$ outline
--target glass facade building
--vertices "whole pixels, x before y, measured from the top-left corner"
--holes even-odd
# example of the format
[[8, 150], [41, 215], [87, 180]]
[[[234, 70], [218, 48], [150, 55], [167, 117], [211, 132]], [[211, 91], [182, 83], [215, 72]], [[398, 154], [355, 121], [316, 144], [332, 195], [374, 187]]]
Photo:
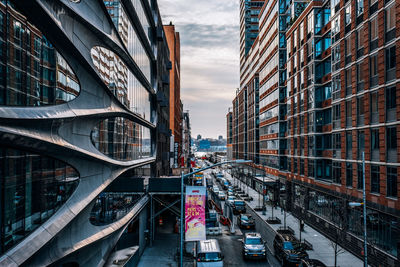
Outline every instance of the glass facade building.
[[[73, 262], [78, 266], [100, 266], [107, 259], [124, 231], [133, 225], [141, 228], [134, 231], [143, 233], [147, 217], [146, 207], [148, 200], [141, 187], [138, 194], [134, 189], [121, 186], [121, 180], [128, 178], [134, 181], [140, 175], [134, 170], [155, 167], [157, 157], [162, 161], [169, 148], [169, 132], [163, 134], [159, 132], [159, 122], [168, 123], [168, 118], [164, 119], [156, 115], [162, 111], [158, 99], [159, 85], [168, 82], [168, 77], [161, 77], [158, 73], [168, 73], [168, 50], [164, 34], [157, 38], [157, 31], [163, 33], [161, 17], [156, 3], [143, 0], [121, 1], [77, 1], [1, 0], [0, 5], [0, 266], [20, 265], [33, 266], [60, 266]], [[161, 166], [158, 175], [169, 174], [168, 157], [166, 167]], [[128, 191], [110, 191], [110, 183]], [[142, 251], [145, 244], [144, 235], [140, 234], [139, 241]], [[138, 217], [142, 223], [131, 223]]]

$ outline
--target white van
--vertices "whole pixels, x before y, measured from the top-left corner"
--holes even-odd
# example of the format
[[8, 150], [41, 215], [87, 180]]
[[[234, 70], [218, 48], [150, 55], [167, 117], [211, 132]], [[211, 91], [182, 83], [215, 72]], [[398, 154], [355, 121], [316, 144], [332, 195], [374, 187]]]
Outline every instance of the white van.
[[220, 267], [224, 266], [223, 263], [223, 255], [222, 255], [218, 241], [215, 239], [209, 239], [207, 240], [197, 241], [196, 245], [195, 262], [195, 266], [200, 267]]

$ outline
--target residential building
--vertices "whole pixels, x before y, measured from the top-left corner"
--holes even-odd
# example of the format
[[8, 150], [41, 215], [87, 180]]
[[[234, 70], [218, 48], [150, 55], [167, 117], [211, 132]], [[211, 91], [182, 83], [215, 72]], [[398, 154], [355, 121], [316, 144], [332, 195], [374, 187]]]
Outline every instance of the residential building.
[[[259, 14], [259, 33], [241, 65], [241, 85], [233, 102], [233, 158], [253, 159], [254, 164], [265, 169], [267, 174], [278, 182], [281, 189], [279, 205], [314, 227], [333, 240], [339, 236], [339, 244], [361, 258], [363, 254], [363, 217], [362, 208], [350, 208], [348, 202], [362, 202], [363, 186], [363, 156], [365, 160], [365, 178], [367, 202], [368, 259], [372, 266], [399, 266], [400, 242], [400, 208], [398, 178], [400, 169], [398, 137], [400, 133], [399, 71], [395, 68], [400, 61], [395, 48], [400, 45], [395, 17], [399, 10], [399, 1], [356, 1], [336, 0], [332, 1], [266, 1]], [[250, 110], [256, 109], [254, 104], [249, 105], [250, 76], [259, 78], [259, 152], [254, 158], [250, 157]], [[258, 55], [252, 51], [258, 49]]]
[[[168, 73], [168, 53], [162, 27], [156, 25], [156, 21], [162, 22], [156, 2], [142, 1], [71, 1], [9, 0], [0, 2], [0, 193], [0, 266], [102, 266], [114, 251], [129, 246], [138, 245], [137, 254], [141, 255], [146, 245], [144, 233], [147, 228], [147, 205], [149, 198], [144, 193], [143, 179], [138, 178], [139, 174], [153, 165], [169, 144], [155, 139], [160, 136], [158, 123], [168, 123], [168, 117], [155, 115], [162, 112], [155, 91], [160, 89], [159, 73]], [[158, 169], [158, 173], [169, 171], [162, 162]]]

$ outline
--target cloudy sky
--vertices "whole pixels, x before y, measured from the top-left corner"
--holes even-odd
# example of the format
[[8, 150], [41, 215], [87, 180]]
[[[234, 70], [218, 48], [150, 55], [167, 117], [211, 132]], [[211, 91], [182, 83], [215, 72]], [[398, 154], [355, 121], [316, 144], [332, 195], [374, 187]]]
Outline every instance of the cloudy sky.
[[171, 20], [180, 34], [181, 42], [181, 97], [185, 110], [189, 110], [192, 130], [192, 138], [200, 134], [204, 137], [210, 137], [215, 138], [219, 135], [226, 137], [226, 115], [228, 108], [232, 105], [232, 101], [235, 94], [235, 90], [239, 85], [239, 0], [158, 0], [160, 11], [164, 24], [168, 24]]

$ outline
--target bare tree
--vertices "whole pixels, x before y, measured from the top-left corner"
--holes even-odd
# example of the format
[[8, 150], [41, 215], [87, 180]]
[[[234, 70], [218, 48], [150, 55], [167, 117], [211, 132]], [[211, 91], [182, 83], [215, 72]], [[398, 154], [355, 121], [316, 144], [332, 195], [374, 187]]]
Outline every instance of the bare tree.
[[340, 247], [339, 243], [341, 243], [345, 237], [347, 228], [347, 223], [345, 217], [343, 206], [343, 205], [347, 205], [345, 203], [337, 202], [336, 202], [332, 204], [332, 215], [334, 216], [333, 220], [336, 224], [336, 227], [333, 240], [330, 240], [330, 244], [334, 251], [334, 266], [337, 267], [337, 260], [338, 256], [346, 252], [346, 250], [341, 247]]

